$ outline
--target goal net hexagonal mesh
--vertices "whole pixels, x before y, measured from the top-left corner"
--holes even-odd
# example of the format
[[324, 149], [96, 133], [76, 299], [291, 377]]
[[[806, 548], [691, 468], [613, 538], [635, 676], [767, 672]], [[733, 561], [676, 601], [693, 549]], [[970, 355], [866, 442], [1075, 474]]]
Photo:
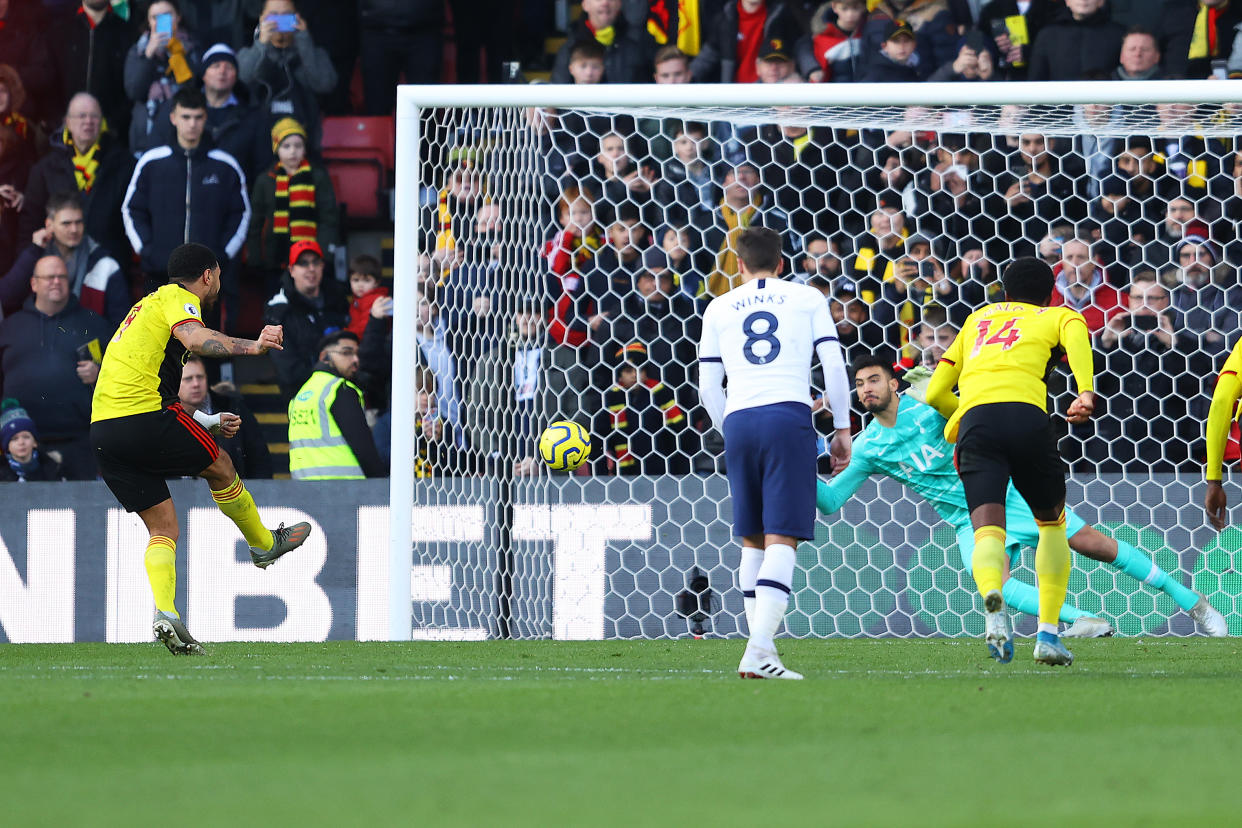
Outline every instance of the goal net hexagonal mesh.
[[[648, 637], [739, 633], [744, 625], [721, 444], [698, 400], [694, 356], [705, 302], [737, 283], [733, 238], [745, 226], [772, 226], [785, 236], [786, 276], [820, 287], [833, 311], [847, 359], [880, 351], [904, 367], [935, 360], [970, 311], [997, 296], [999, 268], [1017, 255], [1043, 256], [1058, 273], [1057, 301], [1083, 310], [1092, 330], [1104, 410], [1091, 424], [1067, 431], [1061, 447], [1071, 467], [1069, 504], [1087, 520], [1148, 551], [1160, 565], [1208, 595], [1240, 632], [1235, 536], [1208, 533], [1197, 505], [1205, 422], [1214, 376], [1240, 331], [1235, 220], [1242, 215], [1242, 107], [1204, 97], [1203, 85], [1120, 84], [1042, 85], [988, 84], [988, 98], [953, 85], [921, 85], [925, 100], [894, 105], [826, 105], [839, 90], [791, 87], [760, 91], [717, 87], [505, 88], [480, 105], [465, 106], [467, 90], [402, 88], [398, 200], [397, 309], [394, 332], [392, 573], [412, 562], [413, 578], [390, 577], [390, 626], [375, 637], [427, 637]], [[960, 563], [953, 532], [920, 498], [891, 481], [876, 479], [803, 545], [786, 631], [795, 636], [960, 635], [982, 631], [971, 579]], [[1069, 600], [1130, 634], [1187, 633], [1194, 627], [1167, 595], [1077, 555]], [[542, 427], [556, 419], [576, 419], [592, 434], [592, 458], [576, 475], [551, 476], [539, 465], [534, 447]], [[1072, 391], [1066, 370], [1053, 369], [1051, 406], [1063, 412]], [[859, 86], [848, 91], [856, 102], [885, 92]], [[1031, 555], [1013, 575], [1034, 584]]]

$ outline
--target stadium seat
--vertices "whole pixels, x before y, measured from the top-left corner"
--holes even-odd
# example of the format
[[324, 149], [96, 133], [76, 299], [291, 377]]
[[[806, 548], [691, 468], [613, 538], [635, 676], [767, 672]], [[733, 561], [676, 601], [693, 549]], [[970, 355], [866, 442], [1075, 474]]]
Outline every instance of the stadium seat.
[[344, 211], [343, 222], [347, 227], [361, 228], [391, 221], [390, 194], [395, 155], [394, 120], [390, 117], [329, 117], [323, 121], [323, 159], [333, 183], [337, 199]]

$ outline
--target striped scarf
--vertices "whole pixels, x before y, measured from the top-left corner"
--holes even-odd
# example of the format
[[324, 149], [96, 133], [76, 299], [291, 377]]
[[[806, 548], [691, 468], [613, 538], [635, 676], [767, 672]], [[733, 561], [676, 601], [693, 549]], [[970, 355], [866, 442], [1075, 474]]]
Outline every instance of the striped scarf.
[[1208, 7], [1200, 3], [1197, 15], [1192, 32], [1192, 39], [1188, 49], [1188, 59], [1203, 59], [1220, 55], [1220, 45], [1217, 41], [1217, 19], [1227, 7], [1227, 3], [1217, 7]]
[[288, 236], [290, 243], [305, 239], [316, 240], [317, 234], [315, 187], [310, 164], [305, 159], [291, 177], [282, 166], [278, 164], [272, 174], [276, 181], [272, 233]]
[[64, 143], [72, 150], [73, 154], [72, 160], [78, 189], [83, 192], [91, 192], [98, 170], [99, 162], [96, 157], [99, 147], [98, 140], [84, 153], [79, 153], [67, 129], [66, 129], [63, 136]]
[[0, 126], [8, 126], [23, 140], [30, 140], [29, 127], [29, 123], [26, 118], [16, 112], [11, 112], [6, 115], [0, 117]]

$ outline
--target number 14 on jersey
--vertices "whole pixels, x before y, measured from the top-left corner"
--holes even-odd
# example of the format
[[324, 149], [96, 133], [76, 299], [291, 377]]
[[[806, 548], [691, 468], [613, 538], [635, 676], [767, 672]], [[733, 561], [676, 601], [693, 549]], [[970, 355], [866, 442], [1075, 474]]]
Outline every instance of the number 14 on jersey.
[[977, 326], [977, 334], [972, 351], [972, 356], [977, 355], [984, 346], [1001, 344], [1003, 350], [1007, 351], [1017, 343], [1021, 336], [1021, 330], [1017, 327], [1015, 319], [1007, 320], [996, 332], [989, 337], [989, 333], [992, 326], [992, 320], [980, 320]]

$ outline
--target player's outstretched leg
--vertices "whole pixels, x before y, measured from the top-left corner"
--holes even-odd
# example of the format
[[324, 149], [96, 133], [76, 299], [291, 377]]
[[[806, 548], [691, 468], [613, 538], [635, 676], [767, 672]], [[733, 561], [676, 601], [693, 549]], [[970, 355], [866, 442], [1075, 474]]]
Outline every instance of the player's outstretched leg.
[[250, 554], [253, 564], [262, 569], [269, 566], [282, 556], [303, 544], [309, 535], [311, 530], [310, 524], [306, 522], [300, 522], [287, 527], [282, 522], [277, 529], [271, 531], [271, 546], [266, 549], [250, 548]]
[[[227, 470], [216, 470], [216, 463], [208, 472], [224, 471], [222, 476], [204, 474], [212, 488], [212, 496], [219, 509], [237, 525], [250, 548], [251, 561], [260, 568], [265, 568], [287, 553], [301, 545], [309, 535], [311, 528], [309, 523], [302, 522], [286, 528], [283, 523], [275, 530], [269, 530], [263, 525], [253, 498], [233, 469], [230, 461], [227, 465]], [[214, 484], [221, 481], [221, 477], [228, 481], [217, 489]], [[222, 453], [221, 458], [227, 459], [227, 455]]]
[[[1187, 612], [1206, 635], [1214, 637], [1228, 636], [1227, 624], [1222, 614], [1210, 605], [1205, 596], [1183, 585], [1176, 576], [1164, 570], [1156, 564], [1151, 556], [1128, 543], [1116, 539], [1116, 558], [1106, 564], [1169, 595], [1183, 611]], [[1101, 536], [1107, 541], [1107, 536]]]
[[[1063, 605], [1059, 617], [1060, 621], [1067, 625], [1067, 629], [1062, 633], [1062, 637], [1075, 638], [1090, 638], [1109, 637], [1115, 634], [1115, 629], [1108, 620], [1090, 614], [1076, 607], [1067, 599]], [[1010, 609], [1032, 616], [1038, 616], [1039, 608], [1039, 594], [1035, 587], [1011, 576], [1005, 583], [1002, 592], [1005, 603]]]
[[1061, 643], [1058, 633], [1058, 619], [1067, 591], [1071, 555], [1065, 528], [1067, 523], [1063, 508], [1057, 519], [1049, 521], [1037, 519], [1039, 538], [1036, 554], [1035, 567], [1039, 583], [1040, 608], [1038, 634], [1033, 656], [1037, 663], [1065, 666], [1072, 664], [1073, 656]]
[[738, 673], [741, 678], [798, 680], [804, 678], [801, 674], [785, 668], [776, 651], [774, 639], [785, 614], [791, 589], [793, 571], [796, 560], [796, 551], [792, 545], [777, 543], [766, 546], [757, 579], [754, 616], [746, 650], [738, 668]]

